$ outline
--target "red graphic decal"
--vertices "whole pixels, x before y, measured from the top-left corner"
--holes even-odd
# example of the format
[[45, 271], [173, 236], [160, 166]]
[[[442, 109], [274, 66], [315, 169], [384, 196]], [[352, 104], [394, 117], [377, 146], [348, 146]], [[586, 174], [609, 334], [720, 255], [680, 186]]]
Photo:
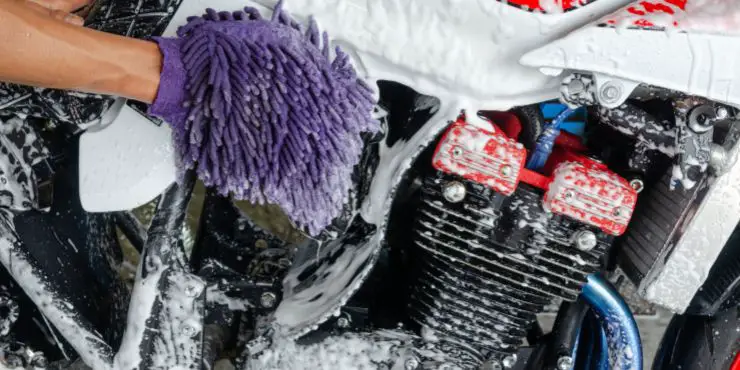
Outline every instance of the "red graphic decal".
[[550, 12], [554, 9], [565, 11], [569, 11], [596, 1], [597, 0], [507, 0], [498, 0], [527, 10], [546, 12]]
[[[651, 20], [651, 15], [660, 14], [664, 14], [675, 17], [678, 14], [684, 11], [688, 0], [650, 0], [648, 1], [638, 1], [627, 7], [622, 11], [618, 13], [612, 18], [605, 21], [605, 25], [610, 26], [615, 26], [625, 21], [629, 22], [628, 26], [647, 29], [665, 29], [666, 23], [658, 24]], [[669, 23], [674, 27], [678, 27], [679, 23], [675, 20]]]

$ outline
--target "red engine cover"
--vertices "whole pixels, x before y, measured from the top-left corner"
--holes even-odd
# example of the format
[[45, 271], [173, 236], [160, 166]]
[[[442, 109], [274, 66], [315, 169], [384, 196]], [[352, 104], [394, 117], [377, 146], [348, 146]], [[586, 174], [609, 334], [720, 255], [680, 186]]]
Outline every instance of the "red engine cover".
[[440, 171], [460, 176], [464, 178], [490, 187], [494, 190], [505, 195], [511, 195], [517, 187], [526, 158], [526, 151], [521, 144], [507, 137], [499, 129], [492, 125], [489, 131], [465, 122], [465, 118], [459, 118], [446, 132], [440, 142], [433, 157], [433, 167]]
[[637, 199], [637, 193], [626, 180], [609, 170], [605, 165], [584, 157], [578, 156], [576, 160], [565, 161], [558, 164], [555, 168], [543, 202], [544, 209], [551, 212], [568, 216], [590, 225], [598, 227], [604, 232], [614, 235], [620, 235], [625, 232], [631, 218]]

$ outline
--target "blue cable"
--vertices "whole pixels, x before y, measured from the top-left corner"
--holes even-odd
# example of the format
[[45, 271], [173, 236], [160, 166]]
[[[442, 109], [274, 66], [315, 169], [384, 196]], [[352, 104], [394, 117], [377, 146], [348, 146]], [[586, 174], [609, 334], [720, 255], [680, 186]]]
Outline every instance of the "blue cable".
[[527, 164], [526, 168], [535, 171], [542, 169], [546, 163], [552, 151], [556, 139], [560, 133], [560, 127], [567, 118], [575, 112], [575, 109], [567, 108], [545, 126], [542, 133], [538, 138], [536, 146]]

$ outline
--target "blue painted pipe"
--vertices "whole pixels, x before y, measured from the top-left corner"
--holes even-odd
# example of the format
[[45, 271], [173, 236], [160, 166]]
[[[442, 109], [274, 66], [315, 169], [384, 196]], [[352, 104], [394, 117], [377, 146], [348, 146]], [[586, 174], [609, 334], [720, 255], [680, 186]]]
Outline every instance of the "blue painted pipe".
[[[590, 305], [593, 311], [599, 319], [606, 337], [606, 343], [608, 348], [609, 360], [611, 364], [608, 368], [616, 370], [643, 370], [643, 356], [640, 336], [636, 322], [627, 304], [613, 286], [608, 281], [598, 274], [588, 276], [588, 283], [583, 287], [582, 296]], [[606, 353], [605, 347], [600, 353]]]

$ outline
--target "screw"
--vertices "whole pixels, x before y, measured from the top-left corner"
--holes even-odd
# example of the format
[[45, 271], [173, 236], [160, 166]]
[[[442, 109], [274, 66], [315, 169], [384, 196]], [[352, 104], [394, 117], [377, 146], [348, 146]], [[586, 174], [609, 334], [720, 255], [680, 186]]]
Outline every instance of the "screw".
[[638, 193], [642, 192], [644, 189], [644, 183], [641, 179], [637, 178], [630, 180], [630, 186]]
[[516, 363], [518, 359], [516, 354], [512, 354], [507, 356], [502, 360], [503, 367], [508, 369], [509, 368], [513, 368]]
[[442, 190], [443, 196], [446, 200], [452, 203], [457, 203], [461, 201], [465, 198], [466, 194], [466, 188], [462, 183], [455, 181], [448, 183], [444, 185]]
[[338, 318], [336, 323], [337, 327], [345, 329], [349, 327], [350, 326], [350, 322], [348, 318], [344, 317], [339, 317], [341, 318]]
[[613, 215], [616, 217], [618, 217], [622, 215], [622, 210], [619, 208], [615, 208], [613, 212]]
[[583, 230], [575, 233], [574, 236], [574, 240], [576, 247], [580, 250], [585, 251], [589, 251], [594, 248], [597, 244], [597, 239], [596, 235], [592, 232], [587, 230]]
[[269, 308], [273, 307], [276, 303], [277, 299], [277, 297], [274, 293], [270, 292], [266, 292], [261, 295], [260, 300], [260, 304], [261, 304], [263, 308]]
[[557, 366], [558, 370], [571, 370], [573, 367], [574, 363], [573, 359], [569, 356], [561, 356], [557, 361]]
[[198, 334], [198, 330], [193, 326], [188, 324], [184, 324], [181, 328], [181, 330], [182, 334], [188, 337], [193, 337]]
[[407, 370], [413, 370], [417, 369], [419, 365], [419, 361], [415, 358], [414, 357], [407, 359], [404, 364], [404, 369]]
[[567, 202], [575, 197], [575, 193], [571, 190], [568, 190], [564, 193], [564, 197]]
[[453, 147], [452, 153], [453, 157], [459, 157], [463, 155], [463, 150], [459, 147], [455, 147], [454, 149]]
[[508, 165], [506, 165], [501, 168], [501, 174], [505, 176], [510, 176], [512, 172], [512, 167]]

